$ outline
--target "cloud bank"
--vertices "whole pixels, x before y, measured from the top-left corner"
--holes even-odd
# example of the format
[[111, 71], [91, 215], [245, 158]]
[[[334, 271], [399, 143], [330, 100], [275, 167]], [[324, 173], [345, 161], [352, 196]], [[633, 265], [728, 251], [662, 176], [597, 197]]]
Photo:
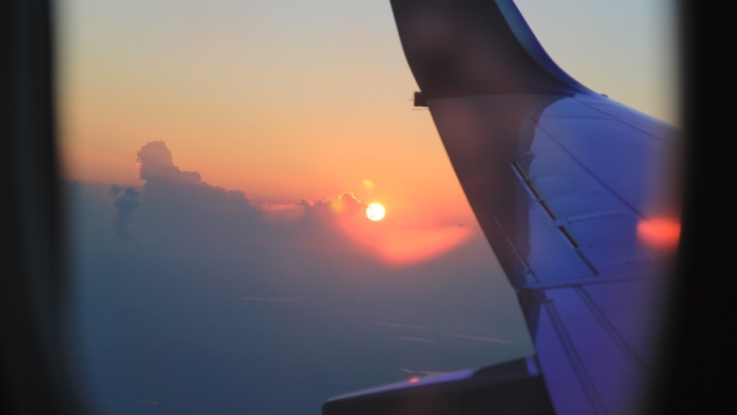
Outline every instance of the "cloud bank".
[[371, 256], [393, 266], [404, 266], [429, 260], [450, 251], [467, 241], [471, 235], [470, 228], [459, 226], [417, 226], [401, 224], [388, 219], [377, 223], [368, 220], [365, 216], [366, 203], [347, 191], [331, 200], [314, 201], [302, 200], [298, 203], [275, 205], [252, 203], [244, 192], [228, 190], [203, 182], [198, 172], [181, 170], [174, 162], [172, 154], [163, 141], [154, 141], [142, 146], [137, 155], [140, 176], [145, 182], [141, 193], [131, 187], [125, 188], [115, 185], [111, 186], [110, 195], [115, 196], [114, 207], [117, 211], [112, 223], [117, 236], [169, 247], [176, 247], [186, 240], [188, 248], [211, 249], [230, 251], [256, 244], [289, 246], [327, 252], [351, 251], [358, 255]]
[[[530, 353], [523, 345], [527, 335], [519, 316], [508, 318], [517, 306], [513, 294], [499, 289], [507, 281], [495, 269], [486, 240], [466, 228], [369, 221], [364, 214], [366, 203], [347, 192], [330, 199], [277, 205], [255, 203], [242, 191], [224, 189], [203, 181], [200, 173], [179, 169], [164, 141], [146, 143], [137, 154], [142, 188], [77, 183], [68, 187], [73, 223], [74, 328], [81, 377], [110, 404], [100, 410], [113, 415], [139, 412], [143, 401], [165, 413], [265, 413], [286, 414], [315, 412], [326, 397], [403, 379], [406, 367], [431, 368], [441, 371], [481, 366]], [[522, 346], [505, 344], [496, 337], [509, 338]]]

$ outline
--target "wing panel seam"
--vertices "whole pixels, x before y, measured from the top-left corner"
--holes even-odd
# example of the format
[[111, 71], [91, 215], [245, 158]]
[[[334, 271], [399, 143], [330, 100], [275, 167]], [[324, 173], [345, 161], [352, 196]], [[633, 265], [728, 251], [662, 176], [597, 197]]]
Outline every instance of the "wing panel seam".
[[580, 279], [581, 278], [549, 283], [543, 283], [532, 285], [526, 285], [518, 288], [524, 290], [538, 291], [543, 290], [563, 288], [608, 283], [632, 281], [656, 280], [666, 278], [666, 277], [659, 276], [659, 277], [640, 278], [636, 277], [628, 277], [612, 278], [600, 277]]
[[584, 164], [576, 157], [547, 129], [542, 125], [538, 123], [537, 126], [543, 130], [567, 155], [596, 181], [622, 203], [632, 211], [639, 217], [643, 219], [648, 219], [648, 218], [608, 185], [599, 177], [595, 174]]
[[586, 102], [577, 99], [577, 101], [584, 105], [588, 106], [590, 108], [624, 124], [631, 128], [636, 130], [657, 140], [674, 147], [676, 146], [676, 144], [664, 139], [657, 136], [641, 128], [636, 126], [629, 122], [621, 118], [606, 112]]
[[545, 201], [533, 182], [525, 173], [517, 161], [512, 161], [511, 165], [518, 178], [522, 181], [524, 185], [533, 196], [536, 201], [541, 205], [552, 221], [553, 225], [565, 238], [592, 273], [596, 276], [601, 275], [598, 271], [580, 249], [581, 246], [575, 238], [564, 225], [559, 225], [559, 219], [547, 202]]
[[556, 309], [553, 300], [543, 304], [550, 317], [551, 322], [566, 353], [577, 377], [592, 407], [596, 413], [603, 414], [607, 414], [607, 412], [579, 355], [578, 354], [561, 318]]
[[585, 290], [580, 286], [578, 286], [573, 288], [582, 301], [598, 321], [627, 358], [632, 361], [635, 365], [640, 366], [647, 372], [650, 372], [644, 361], [635, 353], [602, 311], [598, 308], [593, 300]]

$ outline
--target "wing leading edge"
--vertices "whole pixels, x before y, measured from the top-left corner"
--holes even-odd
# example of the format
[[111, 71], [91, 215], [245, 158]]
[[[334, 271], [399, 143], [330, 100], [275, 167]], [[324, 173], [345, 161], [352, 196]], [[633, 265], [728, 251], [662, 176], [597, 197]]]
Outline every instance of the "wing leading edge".
[[[678, 237], [679, 204], [672, 178], [680, 150], [678, 130], [589, 90], [562, 71], [542, 49], [512, 1], [452, 0], [392, 0], [392, 6], [405, 55], [470, 205], [517, 295], [537, 351], [530, 359], [540, 373], [556, 414], [629, 414], [641, 410], [656, 360], [663, 301], [668, 298], [670, 266]], [[327, 402], [325, 409], [358, 397]]]

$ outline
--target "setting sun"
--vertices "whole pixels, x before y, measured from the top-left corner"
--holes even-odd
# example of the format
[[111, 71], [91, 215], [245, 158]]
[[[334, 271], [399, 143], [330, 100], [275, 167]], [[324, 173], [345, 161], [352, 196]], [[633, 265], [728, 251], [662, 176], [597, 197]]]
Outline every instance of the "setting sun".
[[384, 218], [385, 214], [385, 208], [381, 205], [377, 203], [372, 203], [367, 207], [366, 211], [366, 215], [370, 220], [374, 221], [378, 221]]

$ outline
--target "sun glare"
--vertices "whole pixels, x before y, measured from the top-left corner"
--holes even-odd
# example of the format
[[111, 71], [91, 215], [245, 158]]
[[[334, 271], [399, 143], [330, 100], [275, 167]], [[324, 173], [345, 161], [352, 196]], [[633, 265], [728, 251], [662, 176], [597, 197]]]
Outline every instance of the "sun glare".
[[381, 205], [377, 203], [372, 203], [367, 207], [366, 211], [366, 215], [370, 220], [375, 221], [379, 221], [384, 218], [385, 214], [385, 208]]

